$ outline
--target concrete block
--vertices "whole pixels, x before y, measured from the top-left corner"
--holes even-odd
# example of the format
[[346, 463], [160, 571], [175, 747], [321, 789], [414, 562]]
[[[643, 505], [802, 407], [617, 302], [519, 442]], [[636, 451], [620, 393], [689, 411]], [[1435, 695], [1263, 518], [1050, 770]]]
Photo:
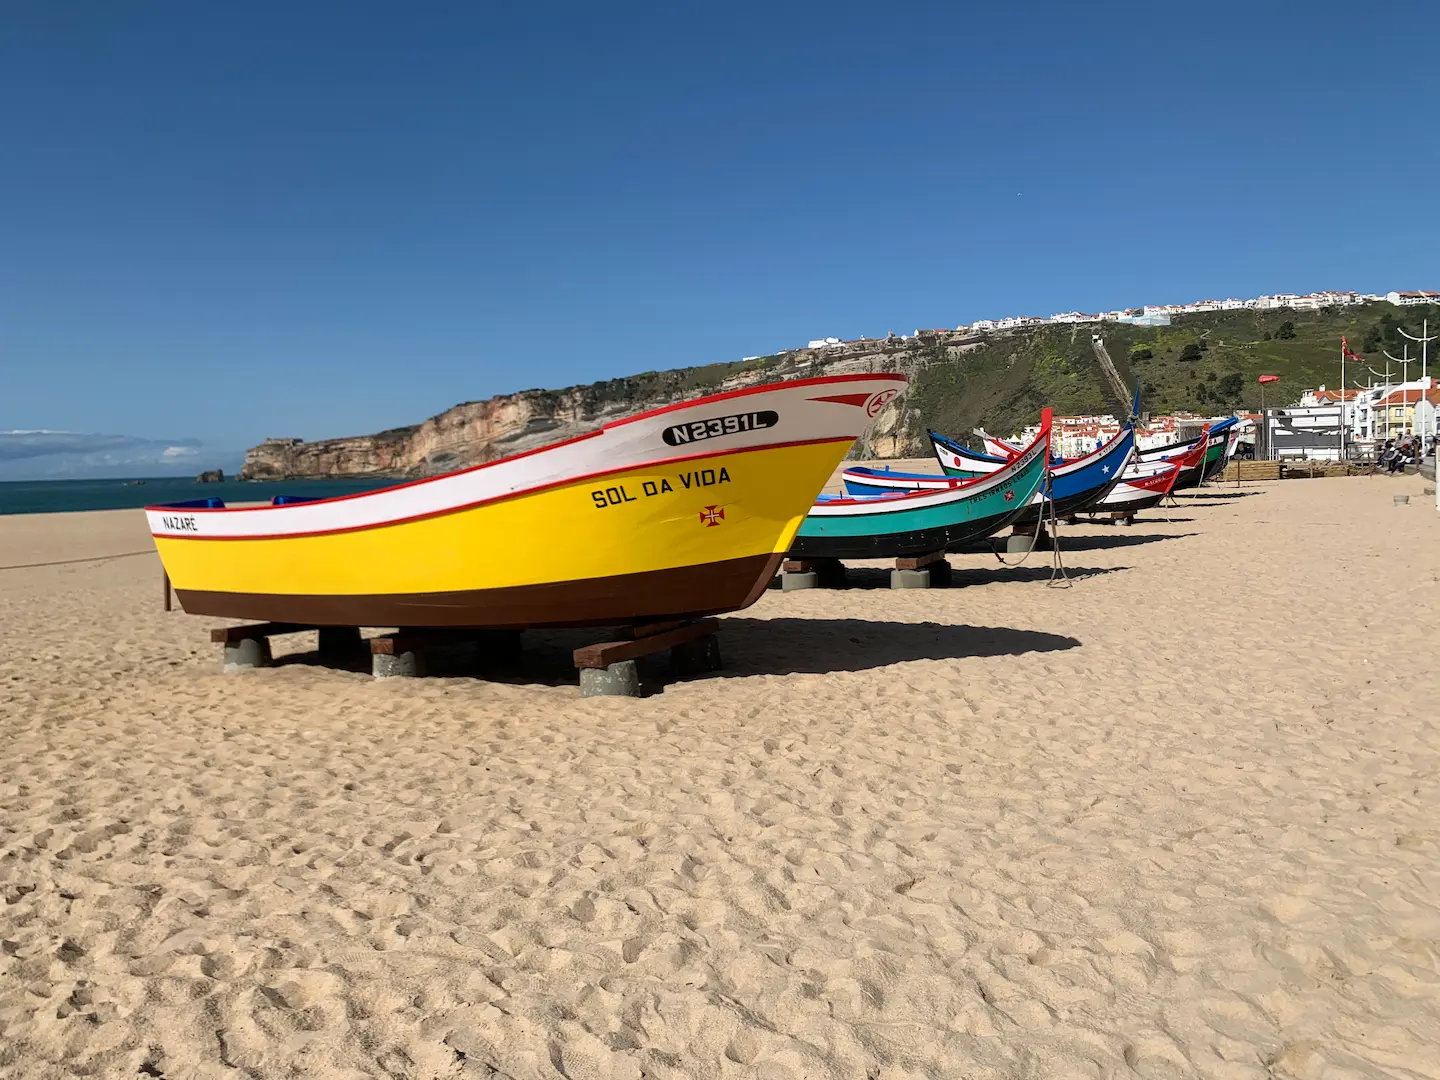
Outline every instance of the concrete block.
[[1409, 501], [1409, 494], [1404, 495], [1393, 495], [1393, 504], [1397, 506], [1404, 505], [1408, 505]]
[[423, 664], [419, 655], [413, 651], [406, 651], [395, 655], [377, 654], [372, 655], [372, 674], [376, 679], [405, 677], [417, 677], [423, 673]]
[[693, 641], [674, 646], [671, 650], [671, 670], [677, 675], [686, 675], [699, 674], [721, 670], [723, 666], [717, 637], [712, 634]]
[[781, 585], [782, 591], [795, 591], [819, 588], [819, 574], [813, 571], [801, 573], [785, 573], [781, 575]]
[[581, 668], [579, 672], [580, 678], [581, 697], [610, 696], [640, 697], [640, 686], [637, 665], [633, 659], [612, 664], [605, 668]]
[[272, 657], [269, 639], [264, 637], [244, 639], [223, 645], [223, 665], [226, 672], [271, 666]]
[[917, 570], [891, 570], [891, 590], [902, 589], [927, 589], [931, 587], [931, 573], [929, 569]]
[[1028, 553], [1032, 548], [1041, 546], [1038, 537], [1033, 535], [1017, 533], [1012, 533], [1006, 539], [1006, 553], [1011, 555]]

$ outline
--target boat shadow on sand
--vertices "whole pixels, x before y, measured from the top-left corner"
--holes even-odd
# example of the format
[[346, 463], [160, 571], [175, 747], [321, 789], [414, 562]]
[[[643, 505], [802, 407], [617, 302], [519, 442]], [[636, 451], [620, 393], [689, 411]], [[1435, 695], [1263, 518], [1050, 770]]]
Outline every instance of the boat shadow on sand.
[[1187, 502], [1202, 503], [1215, 500], [1232, 500], [1261, 495], [1265, 492], [1252, 490], [1253, 491], [1230, 491], [1226, 492], [1210, 491], [1178, 494], [1175, 498], [1182, 506]]
[[1061, 651], [1079, 647], [1082, 642], [1070, 636], [1015, 628], [855, 619], [795, 618], [759, 619], [732, 616], [722, 622], [721, 641], [726, 665], [716, 676], [733, 676], [870, 670], [908, 661], [1021, 655], [1026, 653]]
[[1066, 551], [1089, 551], [1119, 548], [1198, 535], [1192, 532], [1184, 533], [1124, 533], [1101, 535], [1061, 535], [1061, 547], [1062, 557]]
[[[1013, 628], [844, 618], [774, 618], [727, 617], [721, 620], [719, 639], [724, 668], [684, 680], [869, 670], [909, 661], [1008, 656], [1073, 649], [1082, 643], [1076, 638], [1040, 631]], [[470, 678], [487, 682], [523, 685], [574, 686], [579, 679], [571, 657], [574, 649], [607, 638], [605, 629], [585, 630], [528, 631], [520, 657], [476, 658], [474, 651], [438, 649], [428, 655], [428, 677]], [[670, 672], [666, 652], [638, 660], [643, 686], [650, 695], [679, 680]], [[323, 662], [315, 652], [278, 656], [275, 664], [341, 666], [360, 671], [360, 665], [334, 665]]]
[[[1050, 553], [1049, 548], [1033, 553], [1024, 565], [1002, 565], [997, 561], [988, 566], [968, 567], [952, 563], [951, 580], [949, 585], [931, 590], [936, 593], [967, 587], [1004, 583], [1047, 581], [1058, 574], [1050, 565]], [[836, 590], [872, 590], [891, 591], [891, 571], [887, 568], [861, 567], [849, 566], [847, 570], [845, 584]], [[1079, 579], [1131, 569], [1124, 566], [1108, 567], [1078, 567], [1064, 566], [1064, 573], [1068, 578]], [[1062, 557], [1066, 549], [1066, 541], [1062, 540]], [[1020, 556], [1006, 556], [1012, 561]], [[967, 552], [963, 554], [981, 554], [978, 552]]]
[[[1021, 655], [1025, 653], [1059, 651], [1078, 647], [1082, 642], [1069, 636], [1013, 628], [841, 618], [789, 618], [763, 619], [733, 616], [722, 619], [718, 638], [723, 659], [723, 669], [684, 680], [870, 670], [908, 661]], [[571, 649], [598, 639], [596, 633], [535, 631], [526, 635], [523, 667], [507, 675], [499, 672], [497, 681], [574, 685], [579, 681], [571, 662]], [[669, 672], [667, 656], [662, 653], [639, 660], [642, 678], [651, 693], [678, 680]]]

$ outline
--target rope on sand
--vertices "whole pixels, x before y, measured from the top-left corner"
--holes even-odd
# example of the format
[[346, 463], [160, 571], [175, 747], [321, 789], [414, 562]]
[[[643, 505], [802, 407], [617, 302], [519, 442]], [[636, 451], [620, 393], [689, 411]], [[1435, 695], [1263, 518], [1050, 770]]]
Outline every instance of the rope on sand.
[[[1073, 583], [1068, 577], [1063, 564], [1058, 526], [1058, 516], [1056, 512], [1052, 488], [1047, 480], [1044, 502], [1039, 516], [1038, 529], [1043, 530], [1045, 526], [1044, 507], [1048, 506], [1050, 510], [1050, 530], [1053, 543], [1052, 552], [1052, 573], [1046, 587], [1059, 588], [1070, 588]], [[987, 538], [992, 552], [1003, 567], [1014, 568], [1023, 565], [1037, 548], [1032, 535], [1032, 543], [1017, 562], [1009, 563], [1000, 554], [992, 538]]]
[[37, 568], [91, 562], [97, 562], [130, 557], [155, 554], [155, 550], [151, 548], [146, 550], [111, 554], [90, 557], [20, 564], [0, 565], [0, 570], [9, 570], [31, 568]]

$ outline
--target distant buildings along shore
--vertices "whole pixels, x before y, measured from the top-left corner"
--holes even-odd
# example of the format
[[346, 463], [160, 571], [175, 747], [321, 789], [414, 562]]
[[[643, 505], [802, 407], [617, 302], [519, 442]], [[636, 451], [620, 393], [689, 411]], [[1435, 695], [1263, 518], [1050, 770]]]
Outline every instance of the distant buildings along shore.
[[891, 335], [886, 339], [824, 337], [809, 340], [804, 348], [815, 350], [847, 348], [887, 340], [908, 340], [963, 334], [977, 335], [1046, 325], [1115, 323], [1152, 326], [1169, 325], [1173, 316], [1210, 312], [1240, 310], [1290, 310], [1304, 311], [1366, 303], [1387, 302], [1399, 306], [1440, 304], [1440, 291], [1411, 290], [1374, 294], [1328, 291], [1305, 294], [1277, 294], [1248, 299], [1235, 298], [1202, 300], [1186, 304], [1153, 305], [1093, 313], [1075, 311], [1056, 313], [1048, 317], [1013, 316], [997, 319], [981, 319], [952, 328], [918, 329], [908, 335]]

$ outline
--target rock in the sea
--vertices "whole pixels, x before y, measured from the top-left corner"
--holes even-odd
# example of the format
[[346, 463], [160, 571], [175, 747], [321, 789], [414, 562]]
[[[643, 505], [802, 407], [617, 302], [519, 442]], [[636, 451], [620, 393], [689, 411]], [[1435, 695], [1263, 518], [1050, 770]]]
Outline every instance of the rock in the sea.
[[197, 476], [196, 482], [201, 483], [224, 482], [224, 476], [223, 469], [206, 470]]

